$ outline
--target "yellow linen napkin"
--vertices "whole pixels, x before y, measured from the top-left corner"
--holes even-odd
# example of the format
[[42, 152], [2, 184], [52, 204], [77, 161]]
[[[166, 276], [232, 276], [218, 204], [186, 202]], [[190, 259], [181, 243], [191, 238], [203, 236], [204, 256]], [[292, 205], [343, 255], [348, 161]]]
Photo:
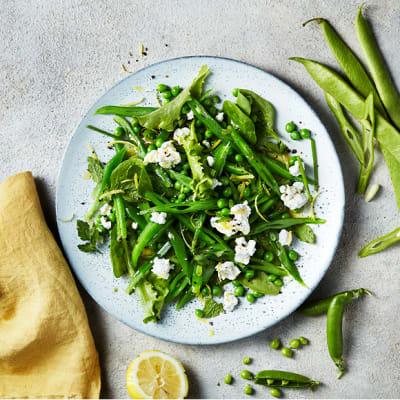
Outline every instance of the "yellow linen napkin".
[[0, 185], [0, 398], [98, 398], [100, 390], [100, 368], [97, 354], [84, 307], [70, 270], [45, 221], [32, 175], [29, 171], [10, 177]]

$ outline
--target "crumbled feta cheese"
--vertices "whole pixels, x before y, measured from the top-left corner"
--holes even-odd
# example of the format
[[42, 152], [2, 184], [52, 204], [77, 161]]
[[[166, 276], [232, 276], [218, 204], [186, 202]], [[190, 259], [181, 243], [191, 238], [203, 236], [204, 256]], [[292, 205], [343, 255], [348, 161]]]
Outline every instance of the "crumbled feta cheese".
[[216, 120], [220, 122], [222, 122], [224, 118], [224, 114], [223, 112], [219, 112], [215, 117]]
[[144, 159], [144, 164], [146, 165], [150, 163], [158, 163], [161, 167], [166, 168], [170, 168], [181, 162], [181, 158], [180, 154], [176, 150], [175, 146], [173, 145], [172, 141], [165, 141], [159, 149], [150, 151], [152, 152], [147, 153]]
[[292, 210], [298, 209], [304, 206], [308, 201], [307, 195], [304, 192], [304, 184], [301, 182], [294, 182], [292, 186], [288, 185], [284, 185], [280, 186], [281, 200], [284, 202], [285, 206]]
[[207, 162], [210, 167], [213, 167], [214, 163], [215, 162], [214, 157], [210, 156], [207, 156]]
[[229, 237], [233, 235], [238, 232], [241, 232], [246, 235], [250, 232], [250, 225], [248, 219], [251, 213], [251, 209], [248, 205], [247, 201], [243, 202], [245, 203], [235, 205], [231, 208], [230, 212], [233, 216], [232, 220], [228, 220], [220, 217], [212, 217], [210, 221], [212, 227], [219, 231], [221, 233]]
[[237, 298], [233, 293], [229, 291], [225, 291], [224, 293], [224, 297], [223, 306], [225, 311], [228, 312], [232, 312], [235, 307], [238, 303], [238, 299]]
[[100, 223], [104, 228], [108, 230], [111, 229], [112, 224], [111, 221], [107, 220], [105, 216], [102, 216], [100, 219]]
[[201, 143], [207, 148], [209, 148], [211, 146], [209, 141], [207, 140], [203, 140]]
[[162, 225], [166, 223], [167, 213], [165, 212], [152, 212], [150, 219], [150, 221]]
[[190, 110], [186, 115], [187, 120], [193, 120], [194, 118], [194, 114], [192, 110]]
[[105, 203], [100, 209], [100, 214], [102, 215], [106, 215], [106, 216], [110, 215], [110, 214], [112, 210], [112, 208], [110, 204], [109, 203]]
[[282, 229], [279, 233], [279, 242], [283, 245], [289, 245], [289, 233], [286, 229]]
[[253, 256], [256, 250], [256, 244], [255, 240], [249, 240], [248, 243], [244, 237], [240, 237], [235, 240], [236, 245], [235, 248], [235, 262], [241, 263], [247, 265], [250, 261], [251, 256]]
[[220, 280], [226, 280], [224, 279], [234, 280], [239, 275], [241, 271], [233, 262], [229, 261], [226, 262], [217, 264], [215, 268], [217, 270], [218, 274]]
[[174, 268], [174, 266], [170, 264], [170, 260], [165, 258], [161, 258], [155, 257], [153, 262], [152, 271], [155, 274], [160, 278], [164, 279], [168, 279], [170, 270]]
[[174, 137], [173, 137], [176, 142], [181, 145], [183, 144], [183, 140], [186, 136], [190, 134], [190, 132], [189, 128], [185, 127], [181, 128], [179, 128], [174, 131]]
[[[289, 167], [289, 173], [293, 176], [300, 176], [301, 174], [299, 163], [297, 160], [294, 165]], [[303, 167], [304, 169], [304, 165], [302, 162]]]
[[138, 227], [138, 223], [136, 222], [132, 222], [131, 226], [133, 230], [136, 230]]
[[216, 179], [214, 178], [212, 182], [212, 189], [214, 189], [219, 186], [222, 186], [222, 183]]

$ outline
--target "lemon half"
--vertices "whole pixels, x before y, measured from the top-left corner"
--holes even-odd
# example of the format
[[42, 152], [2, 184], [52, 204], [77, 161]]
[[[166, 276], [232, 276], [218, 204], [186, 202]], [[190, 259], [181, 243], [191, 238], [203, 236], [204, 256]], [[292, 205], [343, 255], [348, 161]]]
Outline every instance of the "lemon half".
[[188, 394], [188, 381], [182, 364], [175, 358], [163, 352], [156, 350], [150, 350], [142, 353], [137, 357], [133, 361], [129, 366], [127, 372], [127, 389], [131, 398], [138, 399], [182, 399]]

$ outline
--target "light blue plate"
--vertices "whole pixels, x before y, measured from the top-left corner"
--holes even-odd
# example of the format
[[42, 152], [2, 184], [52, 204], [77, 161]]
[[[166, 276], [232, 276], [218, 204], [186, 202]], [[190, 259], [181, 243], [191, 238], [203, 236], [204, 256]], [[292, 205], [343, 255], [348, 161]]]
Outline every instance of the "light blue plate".
[[[58, 180], [57, 193], [57, 219], [68, 219], [73, 212], [80, 219], [90, 206], [93, 183], [83, 178], [87, 165], [87, 158], [90, 154], [88, 147], [89, 141], [102, 160], [108, 160], [114, 153], [106, 148], [107, 138], [86, 128], [88, 123], [111, 132], [115, 126], [111, 116], [93, 115], [96, 109], [102, 106], [127, 104], [145, 96], [146, 100], [142, 105], [156, 106], [155, 89], [159, 83], [184, 86], [189, 84], [201, 66], [206, 63], [212, 72], [207, 81], [207, 88], [213, 88], [220, 98], [233, 100], [232, 89], [238, 87], [252, 90], [269, 100], [276, 108], [276, 128], [294, 150], [305, 159], [309, 175], [313, 174], [310, 143], [307, 139], [295, 142], [289, 140], [284, 128], [286, 122], [293, 120], [300, 127], [306, 127], [312, 131], [317, 143], [320, 179], [322, 192], [316, 203], [316, 212], [319, 217], [328, 219], [326, 225], [312, 226], [318, 238], [316, 245], [307, 245], [297, 240], [293, 245], [300, 255], [299, 264], [301, 275], [309, 288], [305, 288], [293, 281], [286, 283], [280, 295], [260, 297], [252, 306], [242, 297], [236, 311], [214, 318], [212, 327], [195, 319], [194, 310], [201, 307], [201, 300], [195, 300], [177, 312], [173, 305], [165, 308], [160, 323], [144, 324], [141, 307], [135, 295], [125, 295], [128, 278], [114, 279], [107, 249], [101, 254], [86, 254], [79, 251], [77, 246], [80, 242], [76, 233], [76, 217], [73, 222], [58, 222], [58, 228], [67, 258], [76, 276], [95, 301], [111, 314], [134, 329], [165, 340], [189, 344], [214, 344], [232, 341], [252, 335], [273, 325], [293, 312], [307, 297], [318, 284], [328, 269], [336, 250], [342, 229], [345, 203], [342, 173], [335, 149], [327, 131], [315, 113], [299, 94], [286, 84], [265, 71], [238, 61], [220, 58], [195, 56], [168, 60], [150, 66], [130, 75], [112, 88], [95, 103], [80, 123], [67, 148]], [[134, 85], [151, 91], [142, 93], [133, 89]], [[209, 335], [212, 328], [214, 335]]]

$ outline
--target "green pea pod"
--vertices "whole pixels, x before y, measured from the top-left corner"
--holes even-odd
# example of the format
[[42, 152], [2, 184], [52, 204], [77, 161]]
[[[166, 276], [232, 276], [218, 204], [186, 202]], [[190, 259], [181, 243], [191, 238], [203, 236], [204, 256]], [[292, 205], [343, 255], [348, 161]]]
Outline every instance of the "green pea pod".
[[318, 163], [316, 147], [316, 143], [314, 139], [315, 138], [310, 138], [311, 147], [313, 162], [314, 180], [313, 185], [314, 183], [314, 188], [317, 192], [319, 189], [319, 182]]
[[376, 239], [371, 242], [362, 249], [359, 253], [359, 257], [365, 257], [377, 253], [381, 251], [387, 247], [399, 241], [400, 241], [400, 228], [397, 228], [392, 232], [386, 235]]
[[156, 110], [157, 110], [157, 108], [151, 107], [143, 107], [135, 106], [131, 107], [115, 106], [104, 106], [96, 110], [95, 114], [109, 114], [121, 116], [134, 117], [146, 115]]
[[324, 224], [327, 220], [316, 218], [317, 219], [309, 218], [287, 218], [285, 219], [276, 220], [269, 222], [260, 222], [254, 225], [251, 230], [250, 235], [256, 235], [263, 232], [267, 231], [274, 230], [286, 229], [292, 226], [300, 224]]
[[[287, 169], [278, 161], [271, 158], [265, 155], [260, 155], [261, 158], [272, 172], [280, 176], [291, 180], [292, 181], [296, 181], [301, 182], [304, 180], [300, 177], [291, 175]], [[308, 180], [311, 184], [313, 181], [309, 179], [310, 180]]]
[[[101, 129], [93, 126], [91, 125], [87, 125], [87, 128], [95, 132], [101, 133], [102, 134], [111, 138], [115, 141], [121, 140], [121, 137], [115, 135]], [[133, 144], [131, 145], [136, 145], [136, 143], [127, 138], [123, 138], [123, 140], [127, 142]]]
[[158, 205], [142, 211], [140, 213], [141, 215], [150, 213], [155, 212], [166, 212], [172, 214], [180, 214], [193, 213], [198, 211], [218, 209], [217, 203], [217, 199], [207, 199], [209, 200], [187, 201], [179, 203], [170, 203]]
[[255, 384], [258, 384], [270, 387], [277, 387], [300, 388], [313, 388], [319, 385], [320, 382], [311, 379], [305, 376], [291, 372], [275, 370], [266, 370], [258, 372], [255, 378]]
[[230, 101], [226, 100], [223, 104], [223, 109], [224, 113], [228, 116], [228, 120], [232, 121], [235, 126], [236, 124], [242, 135], [249, 143], [253, 145], [256, 143], [257, 139], [255, 131], [255, 127], [253, 121], [235, 104]]
[[125, 274], [127, 270], [124, 257], [124, 249], [121, 242], [117, 240], [117, 225], [114, 225], [110, 232], [110, 256], [113, 269], [114, 277], [118, 278]]
[[[308, 302], [300, 307], [296, 312], [297, 312], [303, 315], [310, 316], [315, 316], [325, 314], [328, 312], [328, 309], [331, 302], [336, 295], [332, 295], [326, 298], [314, 301]], [[352, 297], [352, 299], [356, 299], [360, 297], [364, 294], [372, 295], [367, 289], [360, 288], [354, 290], [342, 292], [337, 294], [338, 295], [347, 295]]]
[[367, 186], [368, 182], [372, 169], [374, 161], [374, 149], [375, 123], [375, 113], [374, 108], [373, 97], [371, 93], [367, 98], [365, 102], [365, 109], [363, 121], [363, 150], [364, 154], [365, 164], [361, 167], [359, 180], [357, 188], [357, 194], [364, 194]]
[[372, 32], [367, 22], [362, 15], [362, 8], [364, 4], [361, 4], [356, 17], [355, 24], [356, 35], [360, 46], [365, 58], [368, 67], [378, 92], [387, 111], [391, 119], [400, 130], [400, 98], [397, 92], [383, 57]]
[[351, 83], [358, 92], [366, 98], [371, 92], [373, 95], [375, 105], [381, 114], [387, 118], [387, 115], [380, 98], [372, 81], [367, 72], [357, 57], [344, 41], [342, 39], [328, 21], [322, 18], [314, 18], [302, 24], [304, 26], [313, 21], [317, 21], [323, 32], [326, 40], [331, 49], [334, 56]]
[[344, 372], [345, 367], [343, 357], [343, 347], [342, 324], [344, 309], [345, 305], [350, 304], [354, 297], [349, 293], [343, 293], [335, 296], [329, 304], [327, 315], [327, 341], [329, 353], [332, 359], [339, 370], [339, 374], [337, 378], [340, 379]]
[[121, 195], [119, 194], [118, 194], [113, 196], [114, 198], [114, 209], [116, 217], [117, 235], [117, 240], [126, 239], [127, 237], [127, 231], [125, 213], [125, 204], [123, 199]]
[[296, 156], [296, 157], [299, 167], [303, 183], [305, 187], [308, 198], [310, 202], [312, 201], [312, 197], [309, 189], [308, 180], [307, 176], [306, 176], [302, 161], [300, 157], [301, 156]]
[[349, 145], [360, 164], [364, 166], [364, 152], [359, 138], [359, 134], [352, 124], [345, 115], [343, 111], [342, 107], [339, 102], [336, 101], [334, 97], [329, 94], [330, 93], [325, 92], [325, 96], [327, 104], [335, 116], [340, 126], [342, 134]]
[[216, 172], [215, 176], [217, 177], [220, 176], [225, 167], [228, 155], [231, 147], [231, 143], [227, 142], [223, 143], [218, 146], [214, 153], [214, 159], [215, 159], [213, 167], [214, 168]]
[[295, 280], [302, 285], [302, 286], [307, 287], [300, 275], [300, 274], [295, 264], [290, 259], [286, 250], [285, 246], [282, 246], [278, 241], [278, 257], [282, 265]]
[[[294, 57], [289, 59], [302, 63], [311, 76], [322, 89], [331, 95], [341, 104], [358, 120], [362, 123], [364, 115], [365, 101], [341, 76], [329, 68], [315, 61], [302, 58]], [[387, 120], [378, 113], [375, 114], [376, 121], [375, 136], [379, 143], [390, 173], [392, 182], [396, 195], [398, 208], [400, 209], [400, 134]]]
[[191, 266], [188, 261], [188, 258], [185, 244], [182, 238], [173, 227], [170, 227], [168, 236], [171, 243], [173, 247], [178, 260], [181, 267], [186, 276], [189, 277], [192, 275]]
[[123, 117], [118, 115], [114, 117], [114, 121], [123, 128], [128, 135], [132, 138], [136, 145], [136, 149], [138, 153], [139, 157], [143, 159], [147, 151], [146, 147], [142, 141], [139, 137], [134, 131], [129, 121]]
[[[247, 268], [262, 271], [271, 274], [279, 276], [286, 276], [288, 275], [286, 271], [282, 268], [275, 265], [271, 263], [266, 262], [262, 262], [262, 260], [259, 260], [263, 263], [259, 265], [252, 264], [247, 266]], [[252, 257], [252, 261], [256, 262], [257, 261], [253, 258]]]

